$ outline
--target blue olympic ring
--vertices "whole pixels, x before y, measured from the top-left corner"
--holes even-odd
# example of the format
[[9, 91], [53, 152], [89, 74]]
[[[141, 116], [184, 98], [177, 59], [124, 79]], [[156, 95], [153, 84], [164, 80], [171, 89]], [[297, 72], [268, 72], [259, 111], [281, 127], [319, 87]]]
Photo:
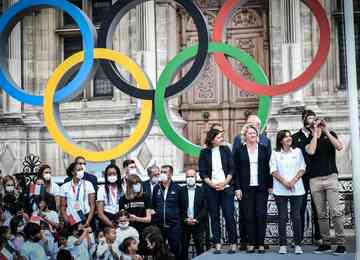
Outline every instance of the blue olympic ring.
[[8, 38], [12, 30], [18, 21], [26, 15], [30, 11], [34, 9], [52, 7], [62, 10], [72, 16], [72, 17], [78, 25], [82, 34], [85, 57], [79, 71], [73, 80], [55, 93], [55, 102], [58, 103], [69, 100], [76, 96], [80, 88], [89, 78], [93, 73], [94, 55], [93, 51], [95, 47], [96, 39], [96, 30], [92, 23], [83, 11], [69, 2], [64, 0], [32, 0], [30, 1], [20, 1], [5, 11], [5, 12], [0, 18], [0, 78], [1, 86], [7, 94], [21, 102], [36, 106], [43, 106], [43, 96], [32, 95], [27, 93], [18, 86], [12, 78], [7, 68], [7, 44]]

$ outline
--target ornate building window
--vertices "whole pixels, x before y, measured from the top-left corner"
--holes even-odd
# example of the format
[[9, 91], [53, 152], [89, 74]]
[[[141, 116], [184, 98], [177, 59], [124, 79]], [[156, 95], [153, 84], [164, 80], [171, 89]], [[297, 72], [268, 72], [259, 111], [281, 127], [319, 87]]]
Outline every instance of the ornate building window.
[[[64, 12], [62, 22], [62, 29], [58, 30], [63, 36], [64, 42], [64, 59], [66, 58], [75, 52], [81, 50], [81, 38], [79, 30], [73, 19]], [[100, 24], [105, 17], [111, 6], [112, 0], [71, 0], [72, 3], [83, 10], [92, 20], [98, 30]], [[105, 75], [100, 66], [98, 66], [98, 70], [94, 76], [94, 79], [91, 85], [93, 90], [87, 89], [84, 92], [83, 98], [88, 99], [97, 98], [104, 99], [113, 97], [113, 87], [112, 85]], [[71, 42], [75, 44], [71, 47], [66, 45], [71, 43]]]
[[[336, 0], [336, 9], [333, 14], [337, 26], [338, 46], [339, 63], [340, 81], [339, 89], [346, 89], [347, 82], [346, 77], [346, 54], [345, 35], [344, 12], [344, 0]], [[358, 88], [360, 88], [360, 2], [357, 0], [353, 0], [354, 8], [354, 22], [355, 40], [356, 52], [357, 70]]]

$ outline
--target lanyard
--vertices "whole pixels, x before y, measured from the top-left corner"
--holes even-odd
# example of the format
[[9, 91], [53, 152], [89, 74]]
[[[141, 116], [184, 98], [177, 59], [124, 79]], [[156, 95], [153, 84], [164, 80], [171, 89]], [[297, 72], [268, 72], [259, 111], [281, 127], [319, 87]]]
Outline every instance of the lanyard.
[[77, 192], [75, 192], [75, 188], [73, 184], [72, 187], [72, 188], [74, 195], [75, 193], [76, 199], [76, 201], [79, 201], [79, 197], [80, 191], [81, 181], [77, 186]]

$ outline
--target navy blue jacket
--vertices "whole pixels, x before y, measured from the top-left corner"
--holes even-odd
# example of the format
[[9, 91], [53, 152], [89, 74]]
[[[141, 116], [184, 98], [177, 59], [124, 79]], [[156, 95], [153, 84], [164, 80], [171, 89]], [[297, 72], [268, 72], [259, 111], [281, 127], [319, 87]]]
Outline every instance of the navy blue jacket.
[[153, 223], [163, 226], [164, 225], [170, 226], [181, 225], [181, 217], [183, 213], [184, 207], [182, 204], [180, 192], [182, 188], [174, 182], [172, 180], [167, 192], [166, 201], [164, 201], [164, 193], [165, 191], [163, 187], [159, 184], [154, 187], [152, 200], [153, 204], [153, 208], [155, 212], [155, 215], [153, 215]]
[[[211, 148], [205, 148], [201, 150], [198, 163], [199, 165], [199, 174], [201, 178], [202, 179], [209, 178], [211, 181], [212, 175], [212, 152]], [[230, 148], [227, 146], [220, 146], [220, 152], [222, 165], [225, 176], [226, 177], [229, 175], [233, 175], [234, 171], [234, 166], [232, 154]]]
[[[242, 189], [240, 190], [244, 191], [248, 190], [250, 183], [250, 166], [249, 157], [246, 145], [243, 143], [239, 149], [234, 150], [233, 155], [234, 155], [235, 173], [234, 177], [235, 181], [235, 190]], [[259, 143], [258, 146], [258, 188], [264, 191], [267, 191], [267, 189], [272, 188], [273, 178], [270, 173], [269, 160], [270, 162], [271, 152], [267, 147]]]

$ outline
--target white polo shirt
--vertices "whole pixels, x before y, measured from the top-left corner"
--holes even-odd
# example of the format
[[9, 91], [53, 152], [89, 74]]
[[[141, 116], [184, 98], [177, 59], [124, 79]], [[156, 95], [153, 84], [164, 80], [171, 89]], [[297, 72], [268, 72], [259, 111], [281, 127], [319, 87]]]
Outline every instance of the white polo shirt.
[[50, 194], [52, 194], [54, 196], [60, 196], [61, 194], [61, 189], [59, 185], [53, 181], [51, 181], [50, 186]]
[[[272, 173], [278, 171], [281, 177], [287, 181], [291, 181], [297, 174], [301, 170], [305, 170], [306, 166], [301, 150], [298, 148], [293, 149], [291, 148], [289, 152], [285, 152], [282, 150], [279, 152], [273, 150], [270, 161], [270, 172]], [[305, 191], [302, 179], [300, 179], [295, 183], [293, 191], [290, 191], [274, 177], [273, 187], [273, 191], [274, 195], [283, 196], [297, 196], [304, 195]]]
[[115, 214], [119, 212], [119, 202], [120, 196], [123, 194], [119, 193], [118, 194], [118, 189], [112, 190], [110, 186], [109, 187], [109, 198], [106, 193], [105, 185], [101, 185], [98, 190], [97, 193], [97, 201], [102, 201], [104, 204], [104, 211], [111, 214]]
[[72, 212], [71, 209], [73, 210], [76, 209], [75, 205], [78, 204], [80, 205], [80, 210], [82, 210], [83, 214], [88, 214], [90, 210], [89, 197], [90, 194], [94, 194], [96, 192], [95, 191], [91, 182], [85, 180], [81, 180], [77, 185], [73, 183], [73, 180], [70, 181], [65, 183], [61, 186], [61, 197], [65, 197], [67, 201], [67, 213], [69, 214]]

